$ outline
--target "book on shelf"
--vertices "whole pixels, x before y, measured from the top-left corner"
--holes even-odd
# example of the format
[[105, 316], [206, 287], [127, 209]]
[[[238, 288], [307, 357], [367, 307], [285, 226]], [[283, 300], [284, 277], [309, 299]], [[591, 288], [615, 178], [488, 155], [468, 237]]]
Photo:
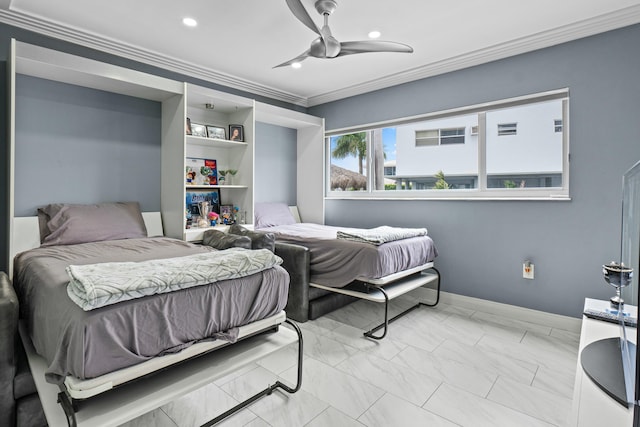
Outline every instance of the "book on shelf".
[[218, 185], [217, 168], [217, 161], [213, 159], [193, 158], [187, 157], [185, 163], [185, 177], [187, 185]]
[[220, 194], [218, 189], [212, 189], [210, 190], [202, 190], [186, 191], [186, 197], [185, 206], [187, 218], [195, 219], [200, 216], [199, 202], [209, 202], [209, 210], [218, 213], [220, 212]]

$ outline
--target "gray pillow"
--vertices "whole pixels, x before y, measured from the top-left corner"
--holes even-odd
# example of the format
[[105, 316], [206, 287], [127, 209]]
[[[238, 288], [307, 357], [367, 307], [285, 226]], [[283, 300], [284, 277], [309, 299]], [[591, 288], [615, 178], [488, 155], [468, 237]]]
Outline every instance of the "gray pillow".
[[100, 241], [147, 237], [147, 232], [138, 202], [116, 202], [87, 205], [57, 204], [51, 204], [38, 209], [38, 215], [41, 234], [41, 246], [66, 245]]
[[284, 203], [256, 203], [254, 211], [255, 227], [258, 228], [265, 228], [274, 226], [295, 224], [296, 222], [288, 206]]
[[275, 235], [274, 233], [259, 231], [252, 231], [245, 228], [239, 225], [235, 224], [229, 228], [229, 234], [233, 234], [237, 235], [246, 236], [250, 238], [251, 242], [251, 249], [267, 249], [274, 253], [275, 247]]
[[222, 250], [234, 247], [238, 247], [248, 249], [252, 249], [252, 243], [250, 237], [246, 236], [225, 233], [218, 230], [207, 230], [204, 232], [202, 244], [210, 246], [217, 249]]

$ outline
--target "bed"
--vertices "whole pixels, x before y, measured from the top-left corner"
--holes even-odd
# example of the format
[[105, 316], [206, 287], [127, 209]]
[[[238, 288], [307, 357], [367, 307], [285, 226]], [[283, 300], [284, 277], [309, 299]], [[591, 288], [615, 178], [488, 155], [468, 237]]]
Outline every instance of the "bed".
[[[95, 205], [49, 205], [39, 210], [39, 219], [28, 221], [39, 226], [40, 246], [14, 255], [13, 281], [20, 303], [21, 332], [28, 348], [46, 362], [46, 381], [60, 388], [59, 400], [66, 414], [69, 425], [75, 425], [79, 402], [134, 382], [193, 358], [261, 334], [278, 332], [281, 324], [287, 320], [284, 310], [290, 277], [279, 264], [278, 258], [267, 250], [232, 249], [224, 251], [165, 237], [148, 237], [145, 222], [136, 203], [111, 203]], [[279, 382], [258, 395], [267, 395], [277, 387], [293, 393], [299, 389], [300, 376], [297, 387], [291, 388]], [[70, 285], [82, 281], [78, 289]], [[127, 292], [114, 292], [115, 286]], [[132, 275], [121, 274], [130, 268]], [[242, 402], [236, 410], [249, 404]], [[293, 324], [300, 340], [299, 329]], [[299, 341], [300, 361], [302, 345]]]
[[[309, 296], [331, 294], [368, 300], [385, 304], [384, 322], [363, 334], [369, 338], [380, 339], [386, 336], [389, 323], [422, 305], [434, 306], [439, 302], [440, 274], [434, 266], [434, 261], [438, 254], [435, 244], [425, 229], [404, 229], [384, 226], [373, 229], [361, 229], [330, 226], [300, 222], [296, 209], [281, 203], [260, 203], [255, 205], [255, 228], [262, 232], [273, 233], [277, 242], [303, 246], [309, 250], [309, 288]], [[436, 302], [428, 303], [421, 302], [391, 319], [387, 316], [389, 300], [431, 283], [436, 283]], [[380, 328], [385, 328], [381, 336], [373, 335]]]

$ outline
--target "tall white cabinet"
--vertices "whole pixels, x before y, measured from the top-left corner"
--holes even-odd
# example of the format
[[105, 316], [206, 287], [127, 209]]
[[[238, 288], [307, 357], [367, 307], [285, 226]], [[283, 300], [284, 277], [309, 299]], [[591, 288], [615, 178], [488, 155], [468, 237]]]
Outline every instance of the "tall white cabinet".
[[[186, 229], [185, 199], [186, 191], [220, 189], [221, 203], [237, 206], [245, 213], [248, 224], [253, 222], [254, 208], [255, 152], [255, 123], [257, 119], [265, 122], [298, 129], [298, 206], [306, 221], [324, 222], [323, 171], [322, 156], [323, 152], [324, 122], [319, 118], [257, 102], [252, 99], [165, 78], [13, 40], [8, 65], [8, 126], [9, 190], [10, 196], [7, 210], [9, 221], [9, 269], [16, 250], [14, 230], [15, 170], [15, 125], [16, 75], [21, 74], [161, 102], [161, 211], [165, 236], [188, 240], [200, 240], [204, 229]], [[232, 185], [188, 186], [185, 179], [186, 158], [216, 159], [218, 170], [234, 169], [238, 171]], [[226, 138], [208, 138], [186, 135], [187, 118], [196, 123], [226, 128]], [[229, 125], [242, 125], [244, 132], [243, 141], [229, 141]]]

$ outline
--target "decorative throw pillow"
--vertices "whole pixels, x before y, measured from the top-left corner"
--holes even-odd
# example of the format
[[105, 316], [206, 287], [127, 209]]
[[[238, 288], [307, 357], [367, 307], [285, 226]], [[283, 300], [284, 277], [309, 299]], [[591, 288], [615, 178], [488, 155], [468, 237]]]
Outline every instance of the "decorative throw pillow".
[[295, 224], [296, 222], [288, 206], [284, 203], [256, 203], [254, 212], [255, 222], [255, 228], [265, 228], [274, 226]]
[[231, 234], [246, 236], [250, 238], [251, 242], [251, 249], [267, 249], [274, 253], [275, 247], [275, 235], [274, 233], [259, 231], [252, 231], [245, 228], [239, 225], [235, 224], [230, 227], [229, 232]]
[[41, 234], [41, 246], [66, 245], [100, 241], [147, 237], [147, 232], [138, 202], [115, 202], [89, 205], [51, 204], [38, 209], [38, 215]]
[[210, 246], [216, 249], [222, 250], [234, 247], [238, 247], [248, 249], [252, 248], [251, 237], [225, 233], [218, 230], [208, 230], [204, 232], [202, 244]]

